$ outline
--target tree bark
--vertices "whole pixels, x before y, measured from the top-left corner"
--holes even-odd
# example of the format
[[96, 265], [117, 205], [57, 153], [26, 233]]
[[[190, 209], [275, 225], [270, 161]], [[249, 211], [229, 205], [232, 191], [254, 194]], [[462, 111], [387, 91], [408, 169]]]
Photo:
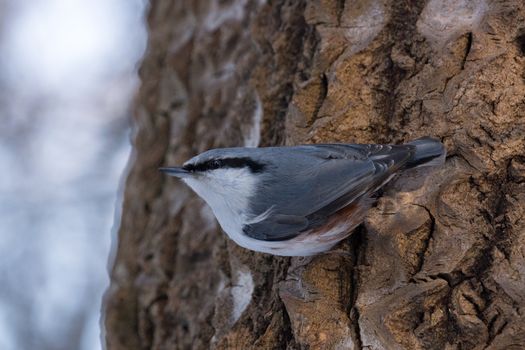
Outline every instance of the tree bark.
[[[153, 0], [149, 12], [149, 46], [140, 70], [142, 85], [136, 100], [134, 154], [126, 184], [118, 246], [106, 300], [106, 340], [109, 349], [307, 349], [523, 349], [525, 344], [525, 5], [520, 0], [338, 1], [188, 1]], [[261, 146], [329, 142], [364, 143], [400, 143], [425, 135], [441, 138], [448, 150], [447, 162], [442, 168], [406, 171], [385, 187], [364, 223], [333, 252], [310, 258], [283, 258], [252, 252], [236, 246], [220, 230], [209, 208], [183, 184], [156, 171], [159, 166], [176, 165], [209, 148], [233, 146]]]

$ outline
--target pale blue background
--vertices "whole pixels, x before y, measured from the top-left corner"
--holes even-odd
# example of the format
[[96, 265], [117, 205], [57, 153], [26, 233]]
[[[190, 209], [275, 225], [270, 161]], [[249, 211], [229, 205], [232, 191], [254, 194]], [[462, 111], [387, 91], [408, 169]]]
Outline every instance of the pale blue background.
[[146, 35], [143, 17], [147, 5], [144, 0], [0, 0], [0, 350], [39, 349], [72, 349], [89, 350], [100, 349], [100, 319], [101, 297], [109, 282], [107, 269], [114, 232], [114, 217], [118, 217], [121, 200], [119, 190], [130, 152], [130, 101], [138, 86], [136, 67], [145, 49]]

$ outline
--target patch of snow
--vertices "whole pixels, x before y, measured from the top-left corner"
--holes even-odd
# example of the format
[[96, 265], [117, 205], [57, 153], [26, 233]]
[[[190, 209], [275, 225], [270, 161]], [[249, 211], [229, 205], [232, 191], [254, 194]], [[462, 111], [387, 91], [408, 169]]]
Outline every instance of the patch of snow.
[[430, 0], [423, 10], [417, 24], [418, 31], [430, 41], [440, 46], [450, 39], [469, 31], [474, 30], [479, 24], [483, 18], [488, 8], [485, 0]]
[[204, 26], [206, 30], [211, 31], [215, 30], [228, 21], [241, 21], [245, 14], [245, 7], [247, 3], [247, 0], [240, 0], [234, 1], [230, 4], [226, 5], [220, 5], [221, 1], [219, 0], [211, 0], [210, 3], [210, 8], [207, 12], [207, 15], [204, 21]]
[[234, 284], [231, 288], [231, 295], [233, 300], [232, 321], [233, 323], [237, 321], [251, 301], [254, 288], [253, 278], [250, 272], [247, 268], [243, 267], [242, 269], [237, 270], [234, 279]]
[[[347, 338], [340, 342], [340, 343], [335, 345], [335, 349], [338, 350], [354, 349], [355, 348], [355, 344], [353, 340], [349, 335]], [[349, 333], [349, 330], [348, 331]]]
[[[386, 22], [384, 6], [381, 2], [377, 1], [369, 2], [369, 7], [361, 14], [355, 17], [350, 16], [346, 17], [343, 17], [342, 25], [345, 29], [345, 38], [352, 44], [350, 51], [353, 53], [357, 52], [368, 46], [368, 45], [379, 33], [383, 28]], [[353, 8], [351, 3], [345, 8], [345, 12], [350, 13], [354, 12], [355, 9]]]
[[260, 142], [261, 134], [261, 124], [262, 120], [263, 112], [262, 104], [258, 94], [255, 94], [255, 109], [253, 114], [253, 118], [251, 127], [248, 133], [245, 137], [244, 144], [245, 147], [258, 147]]

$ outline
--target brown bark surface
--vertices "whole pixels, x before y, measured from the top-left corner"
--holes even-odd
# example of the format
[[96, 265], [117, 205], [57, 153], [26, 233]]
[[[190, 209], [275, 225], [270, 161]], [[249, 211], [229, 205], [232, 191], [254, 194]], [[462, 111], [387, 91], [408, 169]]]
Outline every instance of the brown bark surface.
[[[105, 318], [108, 349], [320, 349], [525, 349], [525, 5], [521, 0], [337, 1], [192, 1], [152, 0], [149, 12], [149, 47], [140, 70], [142, 86], [136, 101], [134, 155], [127, 182], [116, 258], [112, 271]], [[427, 135], [441, 138], [449, 153], [444, 168], [405, 172], [386, 186], [364, 223], [332, 253], [310, 258], [282, 258], [248, 251], [235, 245], [221, 232], [209, 208], [183, 184], [156, 171], [161, 165], [176, 165], [209, 148], [244, 145], [284, 145], [326, 142], [370, 143], [399, 143]]]

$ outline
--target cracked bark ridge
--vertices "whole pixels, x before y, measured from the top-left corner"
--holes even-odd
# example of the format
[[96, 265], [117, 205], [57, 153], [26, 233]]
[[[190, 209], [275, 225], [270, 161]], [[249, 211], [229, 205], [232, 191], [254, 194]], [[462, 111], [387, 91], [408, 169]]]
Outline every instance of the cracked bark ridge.
[[[149, 46], [140, 69], [142, 84], [135, 105], [134, 153], [125, 188], [122, 217], [105, 310], [106, 341], [109, 349], [228, 349], [232, 348], [279, 349], [319, 348], [365, 349], [522, 349], [525, 345], [525, 183], [525, 5], [520, 1], [371, 1], [186, 1], [152, 0], [149, 12]], [[271, 145], [328, 142], [403, 142], [425, 135], [441, 138], [449, 154], [444, 168], [406, 171], [384, 188], [364, 223], [333, 252], [311, 258], [281, 258], [250, 252], [236, 246], [222, 234], [208, 207], [181, 183], [158, 174], [157, 166], [178, 164], [209, 147]]]

